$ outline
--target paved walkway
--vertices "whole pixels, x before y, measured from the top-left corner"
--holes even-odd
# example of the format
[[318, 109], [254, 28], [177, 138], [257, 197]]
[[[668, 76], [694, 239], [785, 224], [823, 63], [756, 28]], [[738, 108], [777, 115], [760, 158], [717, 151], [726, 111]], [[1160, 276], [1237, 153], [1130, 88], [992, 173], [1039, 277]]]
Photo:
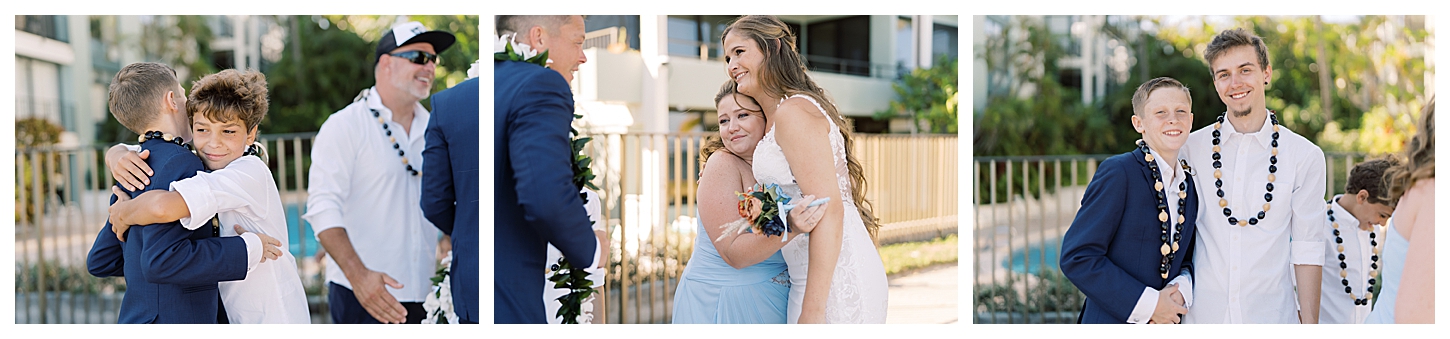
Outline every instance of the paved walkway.
[[888, 277], [889, 293], [887, 324], [953, 324], [958, 322], [959, 309], [958, 300], [958, 263], [949, 263], [930, 267], [905, 274]]

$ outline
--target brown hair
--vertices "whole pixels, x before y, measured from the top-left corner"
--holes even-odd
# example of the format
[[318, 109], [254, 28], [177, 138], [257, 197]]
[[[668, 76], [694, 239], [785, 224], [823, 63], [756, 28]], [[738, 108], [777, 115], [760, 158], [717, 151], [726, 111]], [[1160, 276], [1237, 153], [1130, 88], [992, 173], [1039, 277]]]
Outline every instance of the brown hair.
[[1418, 124], [1418, 130], [1408, 143], [1405, 153], [1406, 162], [1386, 170], [1385, 179], [1389, 185], [1389, 197], [1391, 201], [1396, 201], [1419, 180], [1434, 178], [1434, 160], [1435, 154], [1434, 123], [1435, 99], [1432, 97], [1422, 111]]
[[1187, 87], [1177, 80], [1170, 77], [1158, 77], [1150, 80], [1140, 85], [1134, 93], [1131, 99], [1134, 115], [1141, 115], [1145, 109], [1144, 105], [1153, 91], [1160, 88], [1172, 88], [1181, 89], [1188, 98], [1190, 105], [1192, 101], [1191, 94]]
[[852, 151], [853, 141], [850, 127], [822, 88], [815, 83], [807, 74], [805, 65], [796, 46], [796, 37], [785, 23], [773, 16], [748, 15], [740, 17], [728, 25], [721, 35], [721, 42], [729, 33], [736, 32], [754, 41], [757, 47], [761, 49], [764, 56], [764, 72], [756, 73], [762, 89], [775, 97], [785, 98], [791, 95], [802, 94], [811, 97], [825, 110], [825, 114], [838, 126], [844, 142], [847, 164], [852, 190], [852, 199], [869, 234], [874, 239], [880, 225], [874, 216], [870, 202], [866, 200], [867, 185], [862, 167]]
[[[1232, 48], [1242, 46], [1252, 46], [1257, 54], [1259, 66], [1263, 69], [1269, 66], [1269, 61], [1267, 53], [1267, 47], [1261, 38], [1253, 33], [1243, 28], [1235, 28], [1228, 30], [1224, 30], [1214, 37], [1206, 48], [1204, 55], [1205, 60], [1211, 65], [1223, 53]], [[1211, 68], [1210, 73], [1215, 72]]]
[[1372, 204], [1381, 204], [1393, 207], [1398, 199], [1392, 199], [1388, 196], [1387, 185], [1384, 175], [1389, 168], [1400, 165], [1399, 159], [1392, 156], [1387, 156], [1382, 158], [1365, 161], [1354, 166], [1351, 170], [1346, 184], [1344, 188], [1347, 195], [1353, 195], [1362, 190], [1367, 191], [1369, 196], [1368, 202]]
[[167, 91], [176, 90], [179, 86], [175, 70], [166, 64], [151, 62], [140, 62], [127, 65], [117, 72], [108, 88], [108, 107], [115, 118], [125, 127], [136, 133], [142, 133], [161, 110], [160, 102]]
[[267, 114], [269, 106], [267, 85], [265, 75], [259, 72], [228, 69], [214, 74], [208, 75], [194, 82], [186, 105], [189, 112], [202, 115], [215, 122], [225, 122], [240, 120], [249, 133], [253, 131]]

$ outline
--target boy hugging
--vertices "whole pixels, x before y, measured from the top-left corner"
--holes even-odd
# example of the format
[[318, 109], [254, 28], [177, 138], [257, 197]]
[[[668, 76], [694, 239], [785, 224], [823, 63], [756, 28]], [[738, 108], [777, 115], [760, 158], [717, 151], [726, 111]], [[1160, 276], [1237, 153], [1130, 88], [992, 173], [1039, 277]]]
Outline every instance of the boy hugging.
[[[124, 233], [124, 242], [112, 230], [112, 225], [108, 222], [100, 231], [87, 258], [88, 271], [97, 277], [124, 276], [128, 286], [119, 311], [118, 323], [210, 323], [225, 322], [227, 318], [220, 302], [218, 282], [244, 279], [250, 270], [263, 260], [264, 251], [275, 251], [280, 242], [269, 236], [246, 232], [237, 237], [219, 237], [218, 226], [214, 224], [190, 230], [172, 222], [149, 225], [154, 227], [133, 227]], [[148, 190], [167, 190], [172, 182], [191, 177], [204, 170], [203, 164], [186, 143], [191, 137], [191, 120], [186, 108], [187, 99], [173, 69], [165, 64], [146, 62], [127, 65], [116, 74], [109, 87], [109, 107], [112, 114], [123, 126], [140, 135], [140, 148], [150, 153], [145, 163], [154, 171], [149, 184], [138, 190], [123, 190], [131, 199]]]

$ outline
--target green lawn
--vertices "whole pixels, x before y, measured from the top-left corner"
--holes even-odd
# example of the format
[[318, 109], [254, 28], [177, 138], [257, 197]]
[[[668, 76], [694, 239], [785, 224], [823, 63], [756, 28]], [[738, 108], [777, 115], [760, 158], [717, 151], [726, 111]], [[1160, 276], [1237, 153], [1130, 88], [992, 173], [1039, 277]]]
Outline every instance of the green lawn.
[[944, 263], [954, 263], [958, 261], [958, 235], [948, 235], [947, 237], [934, 239], [929, 241], [894, 244], [882, 246], [879, 250], [886, 272], [888, 276], [916, 269]]

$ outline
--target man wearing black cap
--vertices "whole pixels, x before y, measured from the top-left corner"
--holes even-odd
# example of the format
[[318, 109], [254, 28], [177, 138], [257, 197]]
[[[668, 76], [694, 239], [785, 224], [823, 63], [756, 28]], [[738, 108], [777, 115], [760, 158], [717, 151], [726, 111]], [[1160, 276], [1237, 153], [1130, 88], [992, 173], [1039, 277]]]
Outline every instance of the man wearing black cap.
[[420, 206], [422, 157], [425, 141], [423, 132], [431, 114], [418, 102], [428, 96], [433, 82], [438, 54], [455, 44], [452, 33], [428, 30], [419, 22], [409, 22], [394, 26], [383, 35], [374, 54], [376, 83], [373, 87], [362, 91], [352, 104], [331, 115], [321, 127], [313, 145], [306, 218], [329, 257], [324, 262], [329, 283], [328, 306], [334, 323], [419, 323], [425, 316], [422, 304], [430, 290], [439, 233], [424, 216]]

